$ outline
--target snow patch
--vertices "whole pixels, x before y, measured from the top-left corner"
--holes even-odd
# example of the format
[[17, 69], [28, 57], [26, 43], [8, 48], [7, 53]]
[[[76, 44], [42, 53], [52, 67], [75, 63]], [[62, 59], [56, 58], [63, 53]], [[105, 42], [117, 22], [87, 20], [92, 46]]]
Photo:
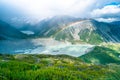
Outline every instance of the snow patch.
[[32, 31], [20, 31], [23, 33], [29, 35], [33, 35], [35, 33]]

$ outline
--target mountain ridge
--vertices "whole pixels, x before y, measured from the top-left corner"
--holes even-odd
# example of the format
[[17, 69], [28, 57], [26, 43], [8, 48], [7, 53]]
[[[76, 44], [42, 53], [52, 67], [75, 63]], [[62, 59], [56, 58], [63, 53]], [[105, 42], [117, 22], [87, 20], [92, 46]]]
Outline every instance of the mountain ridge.
[[[99, 22], [93, 19], [86, 19], [76, 18], [68, 16], [54, 16], [54, 17], [46, 19], [43, 20], [39, 22], [34, 25], [30, 25], [28, 24], [24, 25], [22, 29], [18, 29], [17, 32], [24, 30], [25, 32], [25, 30], [34, 32], [34, 35], [33, 33], [32, 38], [51, 38], [51, 37], [55, 39], [55, 40], [62, 41], [60, 40], [64, 41], [68, 41], [71, 42], [76, 43], [77, 41], [81, 43], [82, 42], [93, 44], [99, 44], [103, 42], [111, 42], [115, 43], [118, 42], [119, 44], [120, 40], [120, 31], [119, 33], [120, 28], [119, 21], [117, 22], [109, 23], [103, 22]], [[10, 34], [8, 33], [6, 32], [6, 34]], [[9, 26], [9, 24], [6, 25]], [[1, 38], [2, 36], [2, 35], [0, 36]], [[23, 34], [22, 32], [21, 34]]]
[[[92, 19], [87, 19], [89, 20], [82, 20], [69, 25], [61, 30], [62, 31], [57, 32], [57, 34], [53, 37], [57, 40], [61, 40], [59, 39], [63, 40], [67, 40], [64, 38], [69, 38], [67, 39], [68, 41], [72, 39], [72, 40], [76, 39], [78, 40], [82, 40], [89, 43], [89, 41], [93, 38], [91, 37], [95, 38], [99, 38], [95, 40], [99, 42], [97, 43], [106, 42], [120, 42], [120, 38], [119, 33], [120, 35], [119, 31], [120, 27], [117, 25], [113, 25], [106, 23], [102, 22], [98, 22]], [[87, 38], [90, 38], [88, 41]], [[85, 39], [80, 39], [83, 38]]]
[[17, 29], [13, 27], [7, 23], [3, 21], [0, 20], [0, 38], [1, 40], [5, 40], [9, 39], [7, 40], [16, 39], [23, 39], [27, 37], [28, 36], [24, 34]]

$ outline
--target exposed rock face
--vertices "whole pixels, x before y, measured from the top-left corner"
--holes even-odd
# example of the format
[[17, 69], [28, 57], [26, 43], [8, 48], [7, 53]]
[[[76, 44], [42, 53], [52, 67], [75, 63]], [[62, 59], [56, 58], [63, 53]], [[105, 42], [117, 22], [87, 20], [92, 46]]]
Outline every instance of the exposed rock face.
[[96, 28], [97, 33], [101, 36], [103, 37], [104, 41], [109, 42], [120, 42], [120, 25], [116, 25], [108, 23], [105, 23], [93, 21], [93, 23]]
[[89, 43], [93, 43], [108, 42], [120, 42], [120, 33], [119, 29], [120, 31], [120, 26], [116, 25], [108, 24], [109, 23], [98, 22], [94, 20], [84, 20], [76, 22], [75, 22], [67, 26], [55, 34], [54, 38], [58, 40], [69, 40], [67, 41], [73, 40], [77, 40], [84, 41]]
[[56, 16], [49, 19], [46, 19], [41, 21], [35, 25], [34, 24], [34, 29], [33, 29], [36, 35], [40, 37], [50, 37], [60, 30], [65, 26], [66, 26], [71, 23], [75, 22], [79, 20], [79, 18], [76, 18], [68, 16]]
[[[25, 30], [34, 32], [34, 35], [32, 35], [32, 38], [45, 38], [43, 37], [49, 38], [51, 37], [57, 40], [67, 41], [74, 42], [78, 41], [81, 42], [85, 42], [93, 44], [94, 43], [96, 44], [104, 42], [120, 42], [120, 25], [119, 21], [110, 23], [99, 22], [91, 19], [84, 19], [76, 18], [68, 16], [55, 16], [55, 17], [48, 19], [43, 20], [36, 24], [31, 26], [29, 25], [26, 26], [29, 28], [23, 27], [26, 28]], [[10, 25], [4, 22], [0, 21], [0, 39], [5, 39], [18, 38], [16, 39], [26, 38], [26, 35], [19, 30], [10, 26]]]

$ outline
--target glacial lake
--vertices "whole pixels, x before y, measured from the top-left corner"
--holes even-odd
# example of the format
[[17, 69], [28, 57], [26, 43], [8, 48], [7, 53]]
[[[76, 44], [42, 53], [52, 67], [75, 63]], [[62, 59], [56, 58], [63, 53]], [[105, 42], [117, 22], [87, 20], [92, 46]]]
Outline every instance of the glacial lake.
[[51, 39], [42, 39], [38, 38], [40, 39], [33, 39], [17, 40], [10, 40], [12, 41], [4, 40], [0, 41], [0, 53], [5, 54], [52, 54], [50, 55], [64, 54], [76, 57], [80, 56], [87, 53], [87, 52], [91, 51], [94, 47], [94, 45], [84, 44], [79, 44], [73, 45], [67, 42], [61, 42]]

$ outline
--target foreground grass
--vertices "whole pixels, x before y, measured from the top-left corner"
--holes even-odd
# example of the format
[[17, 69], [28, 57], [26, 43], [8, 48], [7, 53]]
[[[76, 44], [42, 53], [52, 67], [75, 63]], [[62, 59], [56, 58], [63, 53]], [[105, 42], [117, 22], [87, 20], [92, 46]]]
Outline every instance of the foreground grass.
[[0, 80], [117, 80], [119, 77], [115, 75], [119, 75], [120, 72], [117, 72], [116, 74], [116, 69], [119, 70], [119, 65], [112, 67], [109, 65], [95, 65], [84, 63], [81, 59], [65, 55], [36, 55], [19, 54], [17, 55], [0, 55]]

